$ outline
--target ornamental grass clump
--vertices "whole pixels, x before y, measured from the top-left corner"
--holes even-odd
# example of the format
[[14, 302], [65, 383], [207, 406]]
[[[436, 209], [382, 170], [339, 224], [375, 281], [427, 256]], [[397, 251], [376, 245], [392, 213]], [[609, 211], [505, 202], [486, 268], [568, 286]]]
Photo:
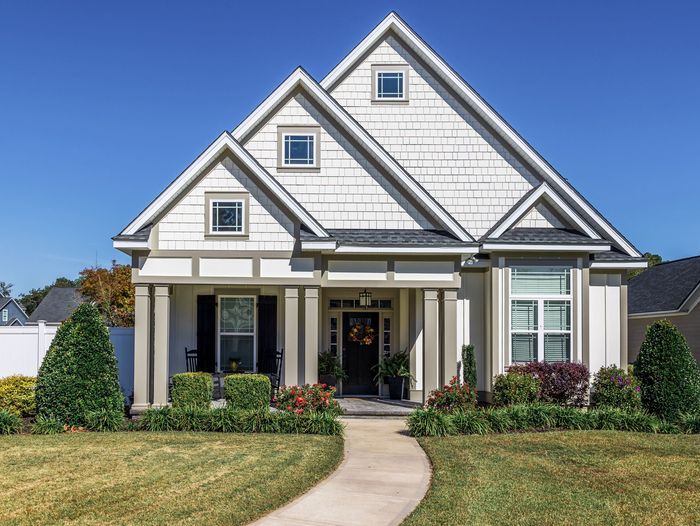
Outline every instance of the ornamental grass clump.
[[22, 419], [16, 414], [8, 411], [4, 409], [0, 409], [0, 435], [8, 435], [18, 433], [22, 430]]
[[299, 414], [307, 412], [330, 412], [336, 414], [340, 414], [341, 410], [337, 401], [334, 397], [336, 391], [335, 387], [329, 386], [326, 384], [307, 384], [300, 386], [282, 386], [273, 400], [276, 408], [281, 411], [293, 412]]
[[109, 410], [104, 408], [97, 409], [86, 414], [86, 420], [87, 428], [92, 431], [105, 432], [117, 431], [121, 429], [124, 424], [124, 413], [120, 411]]
[[36, 417], [31, 429], [31, 433], [37, 435], [51, 435], [63, 433], [67, 430], [63, 423], [54, 417], [42, 415], [41, 414]]
[[449, 383], [431, 392], [426, 402], [426, 407], [443, 412], [451, 412], [459, 410], [466, 411], [474, 409], [476, 405], [477, 396], [475, 387], [464, 384], [460, 384], [457, 376], [453, 376]]
[[591, 405], [597, 407], [610, 407], [634, 411], [638, 411], [642, 409], [640, 387], [636, 378], [625, 371], [613, 365], [609, 367], [602, 367], [595, 376], [591, 391]]
[[416, 437], [431, 436], [433, 437], [454, 435], [457, 431], [451, 415], [433, 408], [422, 409], [424, 408], [418, 408], [411, 413], [407, 419], [407, 423], [410, 434]]

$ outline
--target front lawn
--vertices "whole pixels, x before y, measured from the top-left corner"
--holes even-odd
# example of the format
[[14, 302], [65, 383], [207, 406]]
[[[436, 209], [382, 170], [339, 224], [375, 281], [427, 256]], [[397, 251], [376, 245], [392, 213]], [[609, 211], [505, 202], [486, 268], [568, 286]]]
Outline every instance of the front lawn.
[[50, 436], [19, 435], [0, 437], [0, 524], [7, 524], [207, 524], [244, 524], [278, 507], [310, 488], [334, 469], [342, 459], [342, 438], [304, 435], [200, 433], [122, 433], [78, 433]]
[[660, 435], [606, 431], [570, 431], [566, 432], [529, 433], [460, 436], [443, 438], [420, 438], [419, 442], [428, 454], [434, 469], [432, 485], [424, 500], [404, 524], [408, 525], [461, 524], [488, 525], [546, 525], [579, 524], [600, 525], [627, 524], [700, 524], [700, 437], [691, 435]]

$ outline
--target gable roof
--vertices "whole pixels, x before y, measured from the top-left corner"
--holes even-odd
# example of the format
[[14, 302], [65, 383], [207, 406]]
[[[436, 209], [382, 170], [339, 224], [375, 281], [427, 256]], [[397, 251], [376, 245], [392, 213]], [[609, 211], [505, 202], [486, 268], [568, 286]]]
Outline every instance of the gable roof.
[[691, 307], [686, 300], [690, 299], [694, 292], [700, 288], [700, 256], [661, 263], [648, 269], [630, 280], [628, 286], [628, 310], [629, 314], [668, 312], [687, 310]]
[[0, 297], [0, 310], [5, 308], [12, 302], [27, 320], [28, 316], [25, 311], [22, 305], [15, 299], [11, 297]]
[[77, 288], [69, 287], [52, 287], [31, 315], [28, 321], [33, 322], [44, 321], [48, 323], [60, 323], [69, 317], [78, 306], [87, 300], [79, 293]]
[[461, 241], [473, 242], [474, 238], [438, 203], [436, 199], [421, 186], [351, 115], [301, 67], [298, 67], [245, 119], [231, 133], [238, 141], [244, 141], [255, 128], [284, 100], [296, 89], [301, 89], [334, 118], [337, 123], [358, 142], [365, 147], [372, 157], [381, 164], [395, 179], [395, 183], [409, 191], [428, 212]]
[[224, 153], [230, 153], [255, 175], [260, 183], [279, 198], [288, 210], [303, 224], [318, 236], [327, 237], [327, 232], [323, 227], [290, 193], [259, 164], [256, 160], [229, 132], [225, 131], [191, 164], [115, 238], [115, 248], [127, 248], [117, 244], [130, 238], [125, 236], [137, 236], [142, 229], [150, 224], [167, 206], [178, 198], [193, 180], [203, 173], [212, 161]]
[[618, 231], [582, 196], [522, 137], [456, 72], [418, 35], [392, 10], [321, 82], [321, 86], [330, 92], [365, 54], [381, 41], [388, 32], [395, 34], [414, 52], [418, 54], [437, 76], [451, 88], [465, 104], [478, 114], [497, 134], [507, 144], [526, 159], [539, 174], [555, 189], [580, 208], [602, 232], [606, 234], [618, 247], [631, 256], [638, 257], [642, 254]]

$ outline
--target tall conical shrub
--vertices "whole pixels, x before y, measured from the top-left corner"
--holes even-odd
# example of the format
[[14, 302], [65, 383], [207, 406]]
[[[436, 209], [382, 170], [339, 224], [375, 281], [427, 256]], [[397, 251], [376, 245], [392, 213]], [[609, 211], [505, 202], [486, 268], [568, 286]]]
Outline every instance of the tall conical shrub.
[[114, 350], [109, 338], [109, 333], [97, 308], [87, 303], [79, 306], [69, 318], [60, 326], [40, 368], [37, 380], [36, 393], [37, 413], [45, 417], [54, 417], [65, 424], [80, 426], [85, 425], [87, 413], [101, 409], [113, 411], [123, 411], [124, 399], [119, 385], [117, 364]]
[[661, 320], [649, 325], [634, 368], [634, 374], [640, 381], [642, 405], [651, 413], [668, 420], [676, 420], [680, 414], [700, 410], [700, 371], [684, 337], [676, 327], [667, 320]]

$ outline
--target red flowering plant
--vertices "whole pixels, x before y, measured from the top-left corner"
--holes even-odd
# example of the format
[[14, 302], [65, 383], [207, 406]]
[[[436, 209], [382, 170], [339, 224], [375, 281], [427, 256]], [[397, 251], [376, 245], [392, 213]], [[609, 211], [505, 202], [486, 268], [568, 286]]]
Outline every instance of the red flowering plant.
[[453, 412], [459, 410], [469, 410], [475, 408], [477, 399], [476, 388], [467, 384], [460, 384], [457, 376], [454, 376], [449, 383], [440, 388], [431, 391], [425, 406], [444, 412]]
[[336, 388], [325, 384], [307, 384], [300, 386], [282, 386], [278, 391], [277, 395], [273, 398], [273, 402], [278, 410], [292, 412], [299, 414], [307, 412], [331, 412], [340, 413], [340, 407], [334, 396]]

